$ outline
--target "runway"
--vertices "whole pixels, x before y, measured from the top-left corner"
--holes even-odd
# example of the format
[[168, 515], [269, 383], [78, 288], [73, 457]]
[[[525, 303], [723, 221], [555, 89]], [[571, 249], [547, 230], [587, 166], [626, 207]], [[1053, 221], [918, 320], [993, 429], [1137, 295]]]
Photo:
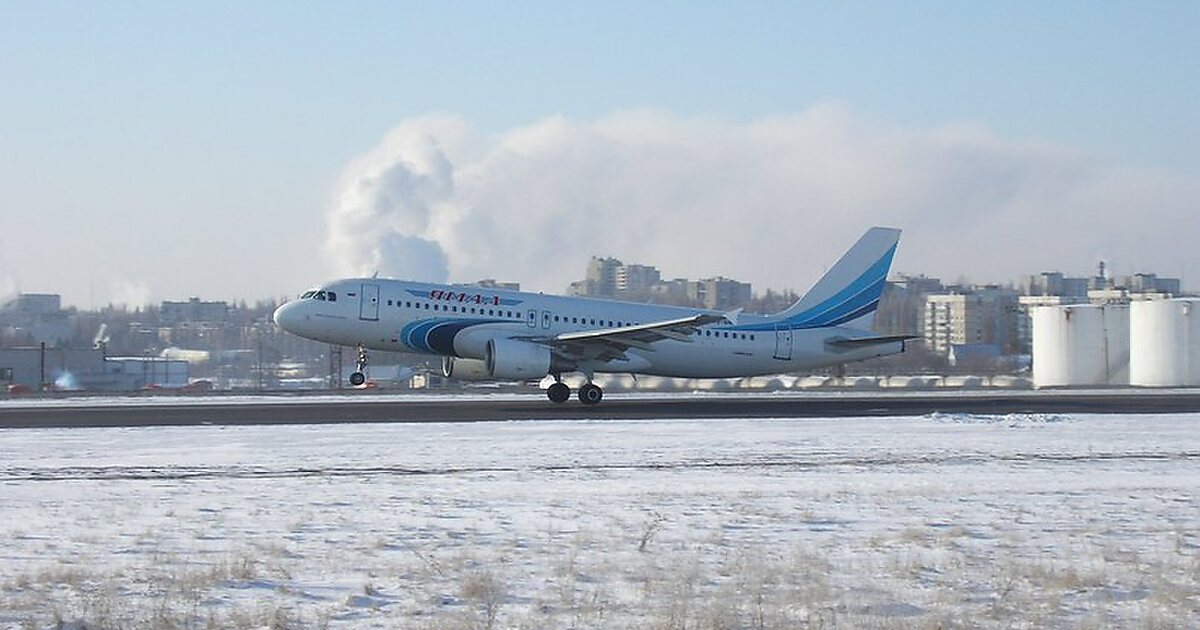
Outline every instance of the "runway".
[[573, 400], [561, 405], [548, 402], [541, 394], [474, 395], [418, 394], [271, 395], [235, 397], [207, 396], [202, 397], [9, 400], [0, 405], [0, 428], [125, 427], [203, 425], [471, 422], [527, 420], [627, 420], [714, 418], [773, 418], [913, 416], [936, 413], [957, 414], [1071, 413], [1128, 414], [1200, 412], [1200, 390], [1093, 390], [1071, 391], [860, 392], [688, 394], [615, 394], [595, 406], [585, 406]]

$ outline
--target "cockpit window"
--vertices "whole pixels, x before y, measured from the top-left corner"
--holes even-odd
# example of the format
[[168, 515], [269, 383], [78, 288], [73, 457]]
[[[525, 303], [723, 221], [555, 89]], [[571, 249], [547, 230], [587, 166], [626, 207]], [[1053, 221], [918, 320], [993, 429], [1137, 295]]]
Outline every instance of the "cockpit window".
[[310, 299], [324, 301], [330, 301], [332, 302], [337, 301], [337, 293], [333, 291], [319, 290], [312, 290], [304, 293], [300, 296], [300, 299]]

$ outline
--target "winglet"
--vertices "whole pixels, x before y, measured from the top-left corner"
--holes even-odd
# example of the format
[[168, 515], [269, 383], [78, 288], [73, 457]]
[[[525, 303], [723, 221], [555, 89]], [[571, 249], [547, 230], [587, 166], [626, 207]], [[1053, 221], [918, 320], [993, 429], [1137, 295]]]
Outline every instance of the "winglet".
[[740, 307], [732, 311], [726, 312], [724, 315], [725, 319], [732, 325], [736, 326], [741, 315], [744, 309]]

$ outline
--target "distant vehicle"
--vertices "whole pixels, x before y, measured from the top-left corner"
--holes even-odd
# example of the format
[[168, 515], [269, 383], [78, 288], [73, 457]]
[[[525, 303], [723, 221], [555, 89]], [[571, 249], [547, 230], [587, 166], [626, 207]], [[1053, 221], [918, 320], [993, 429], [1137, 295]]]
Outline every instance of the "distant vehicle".
[[546, 391], [551, 402], [565, 402], [572, 393], [561, 377], [564, 373], [581, 372], [588, 381], [578, 391], [578, 399], [587, 405], [601, 402], [603, 390], [592, 382], [595, 373], [625, 373], [692, 378], [724, 378], [793, 372], [903, 352], [906, 335], [875, 335], [870, 328], [900, 236], [898, 229], [873, 227], [796, 303], [779, 314], [767, 316], [666, 306], [374, 278], [353, 278], [331, 281], [277, 308], [273, 319], [284, 330], [312, 340], [358, 347], [358, 362], [350, 383], [362, 385], [369, 349], [441, 355], [446, 377], [485, 380], [530, 380], [552, 375], [556, 381]]

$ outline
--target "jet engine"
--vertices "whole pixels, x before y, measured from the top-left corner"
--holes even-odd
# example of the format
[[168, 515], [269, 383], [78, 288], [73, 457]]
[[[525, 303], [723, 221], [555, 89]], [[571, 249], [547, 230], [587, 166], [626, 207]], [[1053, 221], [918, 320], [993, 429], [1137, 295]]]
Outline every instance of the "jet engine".
[[547, 375], [551, 369], [552, 359], [551, 351], [547, 347], [527, 342], [501, 338], [494, 338], [488, 341], [485, 360], [488, 373], [495, 379], [506, 380], [522, 380], [539, 379]]
[[487, 380], [492, 378], [484, 360], [445, 356], [442, 363], [442, 373], [444, 377], [465, 380]]

